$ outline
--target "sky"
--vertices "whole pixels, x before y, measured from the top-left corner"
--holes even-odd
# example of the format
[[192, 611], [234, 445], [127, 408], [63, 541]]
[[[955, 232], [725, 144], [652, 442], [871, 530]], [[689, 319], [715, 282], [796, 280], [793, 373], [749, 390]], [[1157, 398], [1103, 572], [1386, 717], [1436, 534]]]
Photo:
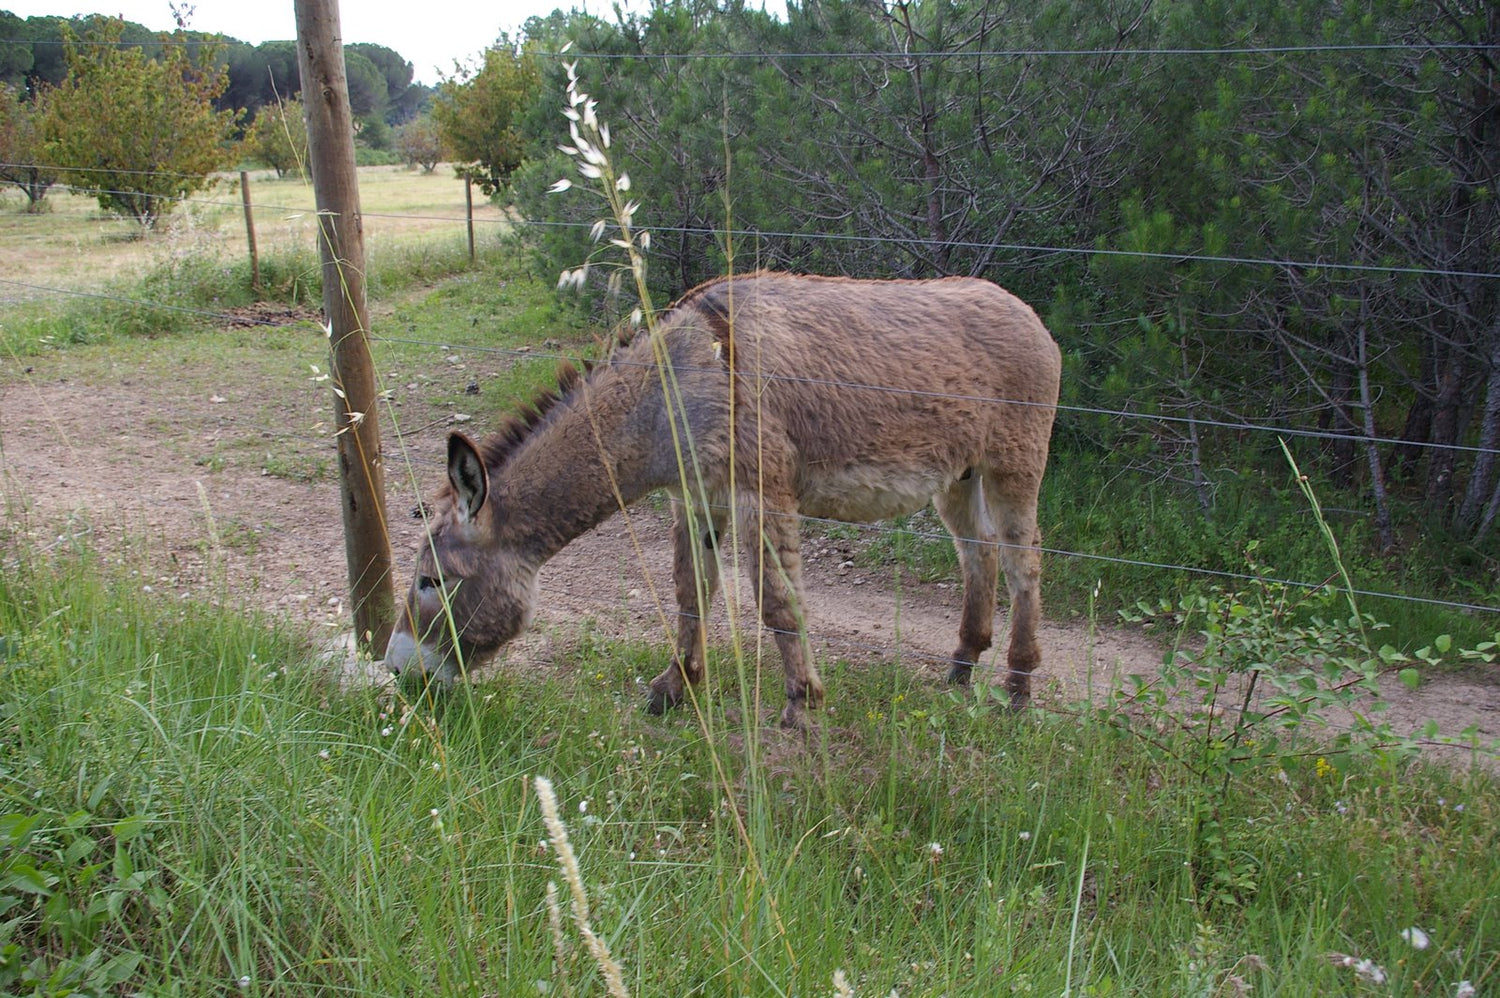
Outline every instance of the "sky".
[[[554, 9], [583, 8], [606, 17], [612, 16], [611, 0], [418, 0], [409, 3], [392, 0], [344, 0], [340, 5], [340, 23], [345, 43], [376, 43], [393, 49], [413, 64], [416, 81], [431, 85], [438, 82], [440, 73], [452, 73], [454, 60], [467, 61], [481, 54], [503, 30], [514, 35], [528, 17], [548, 14]], [[253, 44], [296, 37], [293, 0], [196, 0], [191, 29], [219, 33]], [[0, 0], [0, 7], [21, 17], [102, 13], [117, 14], [154, 30], [170, 30], [174, 25], [168, 0], [70, 0], [47, 2]]]

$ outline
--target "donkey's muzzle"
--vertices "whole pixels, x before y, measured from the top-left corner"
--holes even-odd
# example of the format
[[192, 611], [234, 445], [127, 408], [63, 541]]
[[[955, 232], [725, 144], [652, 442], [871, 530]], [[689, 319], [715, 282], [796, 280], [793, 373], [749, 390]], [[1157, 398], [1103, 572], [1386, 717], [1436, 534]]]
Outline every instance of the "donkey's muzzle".
[[408, 633], [397, 631], [392, 634], [388, 645], [385, 658], [386, 667], [396, 676], [421, 681], [436, 681], [446, 685], [451, 684], [458, 672], [457, 666], [450, 656], [426, 642], [418, 642]]

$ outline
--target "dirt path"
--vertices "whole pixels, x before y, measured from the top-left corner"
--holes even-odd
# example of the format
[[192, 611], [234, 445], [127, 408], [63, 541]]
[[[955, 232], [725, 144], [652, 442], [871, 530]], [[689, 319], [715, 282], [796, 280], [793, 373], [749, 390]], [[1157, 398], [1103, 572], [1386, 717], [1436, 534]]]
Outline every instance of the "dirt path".
[[[267, 472], [276, 462], [248, 460], [260, 439], [297, 451], [303, 467], [332, 466], [332, 442], [311, 432], [326, 416], [321, 395], [289, 382], [284, 392], [260, 382], [236, 384], [233, 370], [172, 381], [116, 370], [81, 381], [47, 372], [43, 360], [26, 376], [11, 360], [0, 378], [0, 494], [13, 524], [19, 519], [39, 544], [87, 531], [95, 547], [110, 552], [145, 552], [141, 583], [167, 599], [206, 594], [219, 577], [253, 606], [307, 624], [316, 635], [335, 636], [349, 629], [337, 487], [330, 472], [299, 477]], [[506, 668], [557, 667], [581, 619], [608, 633], [666, 640], [671, 594], [669, 548], [663, 514], [645, 504], [610, 520], [564, 550], [543, 572], [537, 624], [508, 654]], [[956, 636], [959, 592], [947, 583], [898, 582], [894, 572], [852, 567], [844, 543], [813, 535], [805, 551], [811, 634], [820, 650], [859, 662], [900, 657], [936, 683]], [[1105, 690], [1119, 675], [1154, 672], [1163, 653], [1138, 633], [1053, 620], [1041, 632], [1046, 659], [1035, 686], [1047, 699], [1072, 701]], [[1398, 731], [1411, 731], [1430, 718], [1451, 734], [1476, 725], [1482, 739], [1500, 739], [1500, 686], [1465, 676], [1435, 675], [1417, 691], [1387, 690], [1391, 720]], [[420, 526], [407, 515], [417, 497], [410, 475], [392, 473], [388, 485], [398, 572], [404, 577]], [[412, 454], [438, 453], [445, 410], [424, 411], [415, 397], [406, 400], [406, 424], [430, 428], [405, 442]], [[236, 399], [269, 392], [269, 417], [251, 420]], [[422, 491], [436, 487], [437, 464], [419, 466]], [[740, 599], [742, 619], [755, 619], [748, 601]], [[285, 434], [293, 425], [310, 428], [301, 436]]]

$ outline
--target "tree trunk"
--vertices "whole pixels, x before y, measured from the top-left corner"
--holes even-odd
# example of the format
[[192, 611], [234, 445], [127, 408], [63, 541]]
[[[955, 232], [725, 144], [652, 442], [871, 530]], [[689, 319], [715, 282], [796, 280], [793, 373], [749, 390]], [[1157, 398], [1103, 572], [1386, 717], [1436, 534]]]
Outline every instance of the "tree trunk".
[[1433, 446], [1429, 459], [1429, 467], [1425, 498], [1428, 505], [1446, 521], [1451, 512], [1455, 463], [1455, 447], [1459, 441], [1460, 411], [1463, 400], [1464, 365], [1460, 351], [1453, 349], [1448, 352], [1447, 360], [1440, 372], [1433, 407], [1432, 428], [1429, 441]]
[[[938, 276], [948, 276], [950, 269], [950, 251], [944, 218], [942, 196], [942, 168], [936, 145], [935, 127], [937, 111], [923, 77], [923, 64], [921, 60], [913, 60], [908, 64], [918, 108], [923, 179], [926, 191], [926, 212], [927, 236], [933, 245], [933, 257]], [[900, 6], [908, 51], [915, 46], [918, 40], [910, 19], [910, 9], [905, 3]]]
[[1363, 422], [1364, 446], [1371, 476], [1370, 486], [1375, 508], [1376, 527], [1381, 553], [1388, 554], [1394, 550], [1395, 542], [1381, 462], [1376, 443], [1376, 426], [1374, 416], [1374, 403], [1369, 377], [1368, 334], [1368, 298], [1362, 300], [1361, 315], [1357, 346], [1357, 375]]
[[1406, 481], [1415, 476], [1428, 450], [1421, 445], [1430, 440], [1433, 414], [1432, 390], [1436, 380], [1434, 337], [1428, 336], [1423, 340], [1419, 370], [1412, 386], [1413, 392], [1401, 435], [1402, 443], [1393, 450], [1386, 464], [1387, 477], [1396, 476]]
[[[1338, 489], [1348, 489], [1353, 483], [1353, 470], [1356, 465], [1355, 443], [1350, 436], [1359, 432], [1359, 426], [1352, 418], [1350, 408], [1354, 377], [1343, 356], [1335, 356], [1332, 362], [1334, 370], [1328, 394], [1330, 405], [1326, 429], [1341, 436], [1325, 441], [1325, 451], [1329, 454], [1332, 463], [1330, 479]], [[1361, 365], [1360, 376], [1364, 373]]]
[[1496, 451], [1500, 446], [1500, 316], [1491, 322], [1488, 362], [1489, 371], [1486, 384], [1478, 445], [1480, 449], [1476, 457], [1457, 516], [1457, 523], [1462, 529], [1471, 530], [1477, 527], [1484, 505], [1494, 490]]

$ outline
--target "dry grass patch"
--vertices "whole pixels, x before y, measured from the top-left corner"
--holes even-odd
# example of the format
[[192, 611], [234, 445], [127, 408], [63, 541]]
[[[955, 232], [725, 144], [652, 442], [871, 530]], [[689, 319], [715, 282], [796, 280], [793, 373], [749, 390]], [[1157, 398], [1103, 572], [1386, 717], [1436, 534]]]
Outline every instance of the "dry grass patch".
[[[57, 189], [48, 195], [43, 213], [27, 215], [20, 191], [0, 189], [0, 271], [7, 281], [44, 288], [97, 290], [121, 278], [142, 275], [164, 262], [189, 256], [244, 258], [247, 252], [237, 174], [227, 174], [218, 186], [193, 198], [162, 221], [160, 230], [144, 237], [135, 221], [101, 211], [95, 199]], [[464, 235], [465, 201], [463, 185], [444, 164], [429, 175], [397, 166], [363, 167], [359, 172], [367, 251], [374, 255], [385, 249], [431, 240], [451, 240]], [[298, 178], [279, 179], [269, 170], [250, 174], [258, 244], [262, 255], [313, 250], [316, 220], [312, 186]], [[480, 197], [474, 206], [478, 237], [492, 237], [505, 213]], [[40, 297], [44, 292], [9, 285], [0, 290], [0, 297], [11, 300]]]

